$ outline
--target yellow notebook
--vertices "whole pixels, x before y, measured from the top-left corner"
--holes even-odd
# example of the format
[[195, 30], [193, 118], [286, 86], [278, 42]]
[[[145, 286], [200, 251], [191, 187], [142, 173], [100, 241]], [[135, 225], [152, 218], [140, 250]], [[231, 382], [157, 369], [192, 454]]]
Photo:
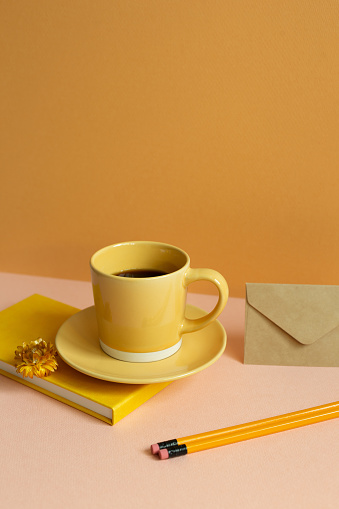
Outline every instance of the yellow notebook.
[[92, 378], [77, 371], [70, 367], [58, 355], [57, 359], [59, 366], [57, 370], [46, 378], [39, 378], [35, 376], [31, 379], [23, 378], [21, 374], [16, 373], [14, 357], [14, 353], [18, 345], [42, 337], [44, 340], [54, 342], [57, 331], [64, 321], [79, 310], [73, 307], [40, 295], [35, 294], [0, 312], [0, 373], [23, 384], [113, 425], [121, 419], [168, 385], [170, 382], [156, 384], [140, 385], [120, 384]]

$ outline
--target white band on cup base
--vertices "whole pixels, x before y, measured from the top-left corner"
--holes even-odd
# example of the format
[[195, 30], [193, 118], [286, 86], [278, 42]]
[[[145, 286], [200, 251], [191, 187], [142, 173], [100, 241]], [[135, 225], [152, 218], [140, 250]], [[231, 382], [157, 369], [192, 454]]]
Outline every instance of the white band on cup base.
[[180, 349], [182, 343], [182, 339], [177, 343], [171, 347], [163, 350], [152, 352], [140, 353], [120, 351], [110, 347], [103, 343], [101, 339], [99, 339], [102, 350], [107, 354], [112, 357], [122, 361], [133, 362], [149, 362], [158, 361], [169, 357], [175, 353]]

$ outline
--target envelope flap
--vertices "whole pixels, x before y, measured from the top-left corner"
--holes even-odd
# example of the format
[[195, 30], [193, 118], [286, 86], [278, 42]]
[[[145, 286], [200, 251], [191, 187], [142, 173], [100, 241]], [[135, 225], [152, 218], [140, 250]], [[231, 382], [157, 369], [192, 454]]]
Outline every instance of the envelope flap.
[[311, 344], [339, 325], [339, 286], [276, 284], [266, 284], [248, 283], [246, 286], [246, 295], [248, 303], [258, 311], [281, 328], [299, 342], [303, 344]]

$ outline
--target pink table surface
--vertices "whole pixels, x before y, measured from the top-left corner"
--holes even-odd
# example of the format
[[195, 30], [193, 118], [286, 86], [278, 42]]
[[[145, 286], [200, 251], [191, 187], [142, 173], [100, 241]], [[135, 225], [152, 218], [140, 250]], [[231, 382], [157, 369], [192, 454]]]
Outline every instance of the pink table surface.
[[[149, 452], [149, 446], [154, 442], [220, 428], [336, 401], [339, 397], [339, 368], [317, 368], [250, 366], [243, 364], [244, 300], [231, 298], [219, 319], [227, 331], [228, 343], [225, 353], [214, 365], [195, 375], [173, 383], [113, 427], [0, 375], [0, 462], [0, 493], [1, 507], [57, 508], [61, 507], [104, 508], [175, 508], [179, 507], [212, 508], [310, 508], [325, 509], [339, 507], [339, 420], [335, 420], [165, 461], [156, 460]], [[6, 308], [35, 292], [81, 308], [93, 305], [90, 283], [75, 281], [0, 273], [0, 309]], [[207, 310], [212, 308], [215, 298], [207, 295], [189, 294], [189, 302]]]

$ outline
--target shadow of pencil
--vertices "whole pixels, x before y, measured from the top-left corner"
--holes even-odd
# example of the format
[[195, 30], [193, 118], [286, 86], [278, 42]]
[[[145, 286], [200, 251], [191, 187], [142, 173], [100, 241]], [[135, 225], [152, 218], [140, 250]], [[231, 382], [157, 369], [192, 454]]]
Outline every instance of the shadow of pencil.
[[146, 455], [147, 456], [153, 460], [155, 461], [159, 461], [159, 458], [157, 454], [156, 455], [152, 454], [151, 450], [150, 449], [150, 448], [146, 449], [143, 449], [141, 450], [142, 454]]

